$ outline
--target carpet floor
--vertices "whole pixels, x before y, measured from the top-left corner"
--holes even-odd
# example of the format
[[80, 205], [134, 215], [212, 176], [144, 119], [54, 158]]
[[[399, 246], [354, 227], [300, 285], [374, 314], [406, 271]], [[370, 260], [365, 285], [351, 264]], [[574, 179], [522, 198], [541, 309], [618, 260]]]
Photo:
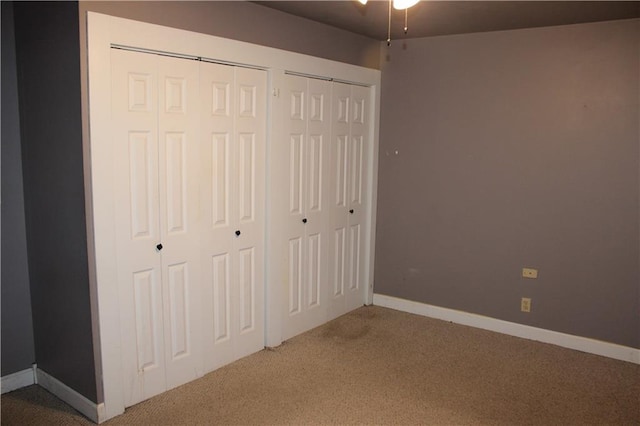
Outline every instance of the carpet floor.
[[[597, 424], [640, 425], [640, 365], [611, 359], [374, 306], [362, 308], [285, 342], [277, 348], [259, 352], [206, 375], [202, 378], [128, 408], [124, 414], [105, 423], [109, 425], [199, 425], [236, 424], [301, 425], [324, 424], [550, 425]], [[2, 425], [87, 425], [91, 422], [39, 386], [31, 386], [1, 396]]]

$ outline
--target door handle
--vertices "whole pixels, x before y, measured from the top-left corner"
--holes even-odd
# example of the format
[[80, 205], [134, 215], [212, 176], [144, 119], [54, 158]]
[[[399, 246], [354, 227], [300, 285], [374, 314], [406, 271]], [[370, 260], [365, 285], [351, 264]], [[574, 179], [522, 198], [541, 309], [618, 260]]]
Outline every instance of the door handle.
[[160, 243], [156, 245], [156, 249], [159, 251], [161, 251], [163, 247], [164, 246]]
[[305, 225], [306, 224], [308, 220], [306, 219], [308, 218], [303, 218], [302, 221]]
[[354, 209], [350, 209], [349, 212], [351, 214], [355, 213], [354, 212]]
[[235, 233], [236, 236], [240, 236], [241, 235], [241, 231], [240, 230], [236, 230]]

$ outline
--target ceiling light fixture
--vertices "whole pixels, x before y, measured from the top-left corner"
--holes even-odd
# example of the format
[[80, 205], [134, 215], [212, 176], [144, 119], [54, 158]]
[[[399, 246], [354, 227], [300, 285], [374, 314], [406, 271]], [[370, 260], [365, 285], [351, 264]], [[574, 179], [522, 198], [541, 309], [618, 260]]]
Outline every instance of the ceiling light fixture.
[[393, 0], [393, 7], [398, 10], [404, 10], [409, 8], [413, 6], [419, 2], [419, 0]]
[[[391, 23], [392, 7], [398, 10], [405, 10], [404, 33], [407, 34], [408, 30], [408, 9], [413, 6], [417, 4], [420, 0], [388, 0], [388, 30], [387, 45], [390, 46], [391, 38]], [[367, 0], [358, 0], [361, 4], [365, 5], [367, 4]]]
[[[419, 2], [419, 0], [393, 0], [393, 7], [398, 10], [405, 10], [404, 30], [405, 36], [408, 31], [408, 8], [413, 6]], [[391, 12], [389, 12], [389, 23], [388, 34], [387, 45], [390, 46], [391, 37], [390, 32], [390, 23], [391, 17], [390, 19]]]

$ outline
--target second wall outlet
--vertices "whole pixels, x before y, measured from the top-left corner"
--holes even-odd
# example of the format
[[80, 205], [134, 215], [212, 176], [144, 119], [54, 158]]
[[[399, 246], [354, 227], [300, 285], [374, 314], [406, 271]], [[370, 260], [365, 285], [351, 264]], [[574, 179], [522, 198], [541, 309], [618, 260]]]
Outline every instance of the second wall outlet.
[[527, 298], [523, 297], [522, 299], [521, 297], [521, 311], [524, 312], [531, 312], [531, 298]]
[[522, 271], [522, 277], [527, 278], [533, 279], [537, 279], [538, 274], [538, 270], [537, 269], [529, 268], [523, 268]]

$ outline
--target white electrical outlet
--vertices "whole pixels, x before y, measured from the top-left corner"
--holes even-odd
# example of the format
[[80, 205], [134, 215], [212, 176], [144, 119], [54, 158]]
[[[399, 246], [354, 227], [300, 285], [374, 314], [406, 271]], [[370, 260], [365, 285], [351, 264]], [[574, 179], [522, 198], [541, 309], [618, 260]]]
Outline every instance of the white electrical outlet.
[[537, 279], [538, 274], [538, 270], [537, 269], [529, 268], [523, 268], [522, 271], [522, 277], [527, 278], [533, 279]]
[[521, 311], [524, 312], [531, 312], [531, 298], [527, 298], [523, 297], [521, 300]]

